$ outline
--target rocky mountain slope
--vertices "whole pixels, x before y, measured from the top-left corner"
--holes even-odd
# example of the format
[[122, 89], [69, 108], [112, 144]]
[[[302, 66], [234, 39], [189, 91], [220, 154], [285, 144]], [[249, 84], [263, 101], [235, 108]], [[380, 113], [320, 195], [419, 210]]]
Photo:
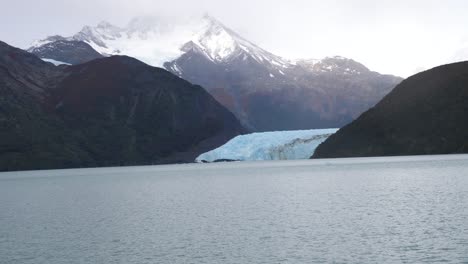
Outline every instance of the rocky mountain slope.
[[406, 155], [468, 153], [468, 62], [462, 62], [438, 67], [415, 75], [405, 80], [380, 102], [374, 107], [363, 114], [356, 120], [343, 128], [318, 147], [313, 157], [318, 158], [371, 156]]
[[246, 131], [233, 114], [228, 111], [215, 100], [200, 86], [193, 85], [162, 69], [152, 67], [130, 57], [120, 56], [98, 59], [74, 66], [54, 66], [29, 53], [0, 42], [0, 170], [7, 170], [84, 167], [186, 162], [191, 162], [201, 153], [217, 147], [233, 137]]
[[[369, 70], [360, 64], [352, 60], [340, 57], [327, 58], [319, 61], [313, 66], [302, 61], [284, 68], [274, 68], [278, 66], [261, 64], [251, 57], [244, 59], [237, 59], [224, 63], [214, 63], [194, 51], [189, 51], [176, 61], [164, 65], [177, 74], [176, 69], [181, 71], [180, 76], [194, 83], [199, 83], [204, 87], [220, 102], [231, 110], [247, 125], [258, 131], [292, 130], [314, 128], [341, 127], [354, 119], [363, 111], [369, 108], [390, 91], [401, 80], [397, 77], [378, 74]], [[344, 64], [350, 67], [340, 67]]]
[[[401, 78], [374, 72], [354, 60], [340, 57], [332, 57], [319, 60], [302, 60], [296, 61], [284, 59], [265, 50], [244, 38], [212, 17], [206, 15], [200, 19], [190, 19], [177, 21], [156, 17], [140, 17], [132, 20], [127, 26], [122, 28], [103, 22], [94, 27], [85, 26], [79, 33], [65, 40], [85, 42], [102, 55], [129, 55], [154, 66], [163, 66], [174, 74], [195, 84], [201, 85], [220, 102], [234, 113], [247, 126], [256, 131], [303, 129], [331, 127], [340, 127], [352, 120], [377, 102], [400, 82]], [[36, 42], [30, 50], [39, 49], [56, 41], [57, 36]]]
[[41, 58], [47, 59], [51, 59], [56, 61], [63, 62], [70, 64], [78, 64], [87, 62], [95, 59], [105, 57], [93, 49], [90, 45], [82, 41], [72, 40], [68, 40], [62, 37], [58, 36], [54, 36], [47, 39], [51, 42], [43, 42], [40, 46], [31, 48], [27, 50]]

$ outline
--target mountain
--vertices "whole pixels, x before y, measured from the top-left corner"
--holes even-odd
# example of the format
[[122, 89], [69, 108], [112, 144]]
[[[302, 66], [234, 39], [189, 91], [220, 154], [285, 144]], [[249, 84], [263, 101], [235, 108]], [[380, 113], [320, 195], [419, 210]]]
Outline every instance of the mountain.
[[70, 64], [78, 64], [87, 62], [95, 59], [105, 57], [93, 49], [90, 45], [83, 41], [72, 40], [68, 40], [62, 37], [58, 36], [48, 37], [47, 41], [43, 41], [27, 50], [41, 58], [53, 60]]
[[[199, 19], [184, 19], [177, 21], [159, 17], [141, 17], [133, 19], [127, 26], [122, 28], [103, 22], [94, 27], [85, 26], [79, 33], [65, 39], [69, 41], [81, 41], [86, 43], [102, 55], [129, 55], [154, 66], [162, 66], [182, 78], [202, 86], [221, 103], [233, 112], [245, 126], [258, 131], [304, 129], [343, 126], [373, 105], [394, 88], [402, 79], [391, 75], [383, 75], [372, 71], [354, 60], [341, 57], [331, 57], [320, 60], [287, 60], [271, 53], [250, 42], [211, 16], [206, 15]], [[36, 49], [54, 42], [57, 37], [51, 37], [35, 43], [31, 49]]]
[[0, 42], [0, 170], [12, 170], [131, 165], [162, 163], [191, 162], [200, 154], [221, 145], [233, 137], [246, 131], [232, 113], [221, 105], [200, 86], [194, 85], [162, 69], [149, 66], [133, 58], [120, 56], [97, 59], [90, 62], [73, 66], [57, 66], [43, 61], [34, 55]]
[[313, 157], [320, 158], [375, 156], [408, 155], [468, 153], [468, 62], [462, 62], [442, 66], [417, 74], [405, 80], [399, 85], [378, 104], [363, 114], [356, 120], [343, 128], [318, 147]]

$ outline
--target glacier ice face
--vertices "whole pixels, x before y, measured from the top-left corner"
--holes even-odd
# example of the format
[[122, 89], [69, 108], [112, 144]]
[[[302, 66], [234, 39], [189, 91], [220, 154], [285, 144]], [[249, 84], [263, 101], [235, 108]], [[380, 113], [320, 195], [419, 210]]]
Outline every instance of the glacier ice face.
[[218, 148], [205, 153], [196, 158], [196, 162], [211, 162], [223, 160], [249, 161], [268, 160], [283, 160], [308, 159], [313, 153], [317, 147], [331, 135], [335, 133], [339, 129], [315, 129], [311, 130], [285, 131], [255, 133], [237, 136], [222, 146]]

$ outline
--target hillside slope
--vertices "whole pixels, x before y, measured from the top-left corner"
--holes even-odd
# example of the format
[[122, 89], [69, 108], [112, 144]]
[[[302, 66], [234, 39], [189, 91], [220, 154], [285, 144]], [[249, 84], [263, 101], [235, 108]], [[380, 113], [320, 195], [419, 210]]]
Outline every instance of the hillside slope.
[[318, 147], [313, 157], [318, 158], [403, 155], [468, 153], [468, 62], [461, 62], [442, 66], [417, 74], [405, 80], [380, 102], [374, 107], [363, 114], [355, 121], [341, 129]]
[[161, 163], [190, 162], [199, 154], [222, 144], [231, 138], [246, 131], [233, 114], [228, 111], [209, 95], [202, 87], [193, 85], [162, 69], [149, 66], [135, 59], [123, 56], [105, 58], [74, 66], [63, 66], [57, 67], [43, 61], [33, 55], [0, 42], [0, 124], [0, 170], [60, 168], [147, 164]]

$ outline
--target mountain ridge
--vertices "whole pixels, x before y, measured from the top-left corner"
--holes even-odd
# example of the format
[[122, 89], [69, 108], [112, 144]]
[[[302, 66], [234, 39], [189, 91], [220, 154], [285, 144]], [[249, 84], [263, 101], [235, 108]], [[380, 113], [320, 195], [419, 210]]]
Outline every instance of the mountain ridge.
[[[245, 126], [256, 131], [304, 129], [340, 127], [351, 121], [377, 102], [402, 80], [398, 77], [372, 72], [363, 65], [353, 60], [337, 56], [324, 58], [320, 60], [288, 60], [267, 51], [247, 40], [211, 16], [206, 15], [201, 18], [184, 21], [169, 21], [156, 17], [145, 17], [135, 18], [125, 27], [117, 27], [103, 21], [95, 27], [86, 26], [78, 33], [66, 39], [70, 41], [84, 41], [102, 55], [129, 55], [154, 66], [161, 66], [182, 78], [202, 86], [222, 104], [237, 116]], [[35, 48], [51, 41], [57, 41], [56, 37], [36, 42]], [[268, 113], [275, 113], [277, 118], [270, 117]]]
[[163, 69], [152, 67], [129, 56], [115, 56], [96, 59], [89, 62], [71, 66], [57, 66], [43, 61], [34, 55], [0, 42], [0, 145], [0, 170], [51, 169], [63, 168], [132, 165], [144, 165], [166, 163], [193, 162], [194, 158], [201, 153], [221, 145], [232, 137], [246, 132], [234, 115], [222, 106], [201, 87], [190, 83]]

